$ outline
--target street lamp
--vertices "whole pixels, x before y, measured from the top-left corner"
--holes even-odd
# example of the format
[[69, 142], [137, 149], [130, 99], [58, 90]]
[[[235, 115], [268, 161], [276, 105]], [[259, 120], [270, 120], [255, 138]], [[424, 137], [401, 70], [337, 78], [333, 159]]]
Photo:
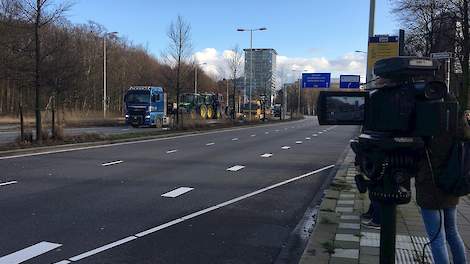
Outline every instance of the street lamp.
[[194, 89], [194, 93], [197, 94], [198, 80], [198, 66], [207, 65], [207, 63], [198, 63], [197, 65], [196, 63], [195, 72], [195, 80]]
[[[302, 75], [300, 79], [298, 79], [298, 82], [299, 93], [298, 98], [298, 104], [297, 115], [300, 116], [301, 100], [301, 87]], [[291, 70], [296, 73], [299, 72], [305, 72], [309, 71], [304, 69], [303, 71], [297, 70]]]
[[103, 118], [106, 118], [107, 106], [107, 54], [106, 47], [107, 49], [106, 41], [109, 35], [110, 36], [114, 36], [119, 33], [117, 32], [108, 32], [110, 33], [105, 33], [103, 37]]
[[268, 29], [265, 27], [260, 27], [262, 28], [248, 29], [238, 28], [237, 30], [238, 32], [242, 32], [249, 31], [250, 33], [250, 79], [249, 98], [249, 118], [250, 122], [252, 118], [251, 108], [252, 108], [251, 102], [252, 103], [252, 93], [253, 73], [253, 32], [256, 31], [264, 31]]

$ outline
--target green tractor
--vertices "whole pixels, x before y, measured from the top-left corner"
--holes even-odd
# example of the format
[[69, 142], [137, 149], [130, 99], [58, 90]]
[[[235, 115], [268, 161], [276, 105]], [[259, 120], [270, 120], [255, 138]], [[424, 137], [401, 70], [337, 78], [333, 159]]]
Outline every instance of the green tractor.
[[185, 93], [180, 96], [180, 106], [179, 104], [180, 109], [182, 109], [184, 113], [188, 113], [191, 115], [191, 119], [195, 119], [199, 117], [203, 119], [207, 118], [207, 108], [205, 104], [205, 97], [200, 95], [200, 94], [189, 93]]
[[222, 107], [223, 97], [221, 94], [213, 93], [205, 93], [200, 96], [204, 97], [204, 102], [206, 109], [205, 108], [206, 113], [205, 118], [210, 119], [218, 119], [222, 118]]

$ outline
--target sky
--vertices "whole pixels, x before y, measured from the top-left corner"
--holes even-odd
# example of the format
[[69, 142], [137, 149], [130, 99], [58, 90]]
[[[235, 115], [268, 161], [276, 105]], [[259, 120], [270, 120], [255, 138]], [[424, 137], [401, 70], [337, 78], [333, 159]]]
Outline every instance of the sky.
[[[365, 74], [365, 55], [354, 51], [367, 49], [367, 43], [369, 8], [369, 0], [240, 0], [234, 1], [212, 0], [93, 0], [73, 0], [74, 4], [66, 16], [74, 23], [86, 23], [91, 20], [102, 25], [109, 31], [117, 31], [121, 37], [125, 37], [135, 44], [145, 46], [154, 56], [159, 57], [168, 44], [166, 33], [169, 25], [179, 14], [191, 25], [192, 33], [193, 52], [199, 63], [207, 63], [202, 66], [205, 71], [217, 78], [223, 78], [227, 73], [225, 57], [229, 55], [227, 51], [237, 45], [241, 48], [249, 48], [250, 42], [249, 32], [237, 32], [236, 28], [252, 28], [267, 27], [267, 31], [255, 32], [253, 38], [253, 48], [274, 48], [278, 53], [278, 68], [284, 72], [282, 81], [290, 81], [302, 71], [317, 72], [331, 72], [333, 77], [337, 77], [341, 74]], [[390, 12], [392, 0], [377, 0], [375, 34], [398, 34], [399, 24]]]

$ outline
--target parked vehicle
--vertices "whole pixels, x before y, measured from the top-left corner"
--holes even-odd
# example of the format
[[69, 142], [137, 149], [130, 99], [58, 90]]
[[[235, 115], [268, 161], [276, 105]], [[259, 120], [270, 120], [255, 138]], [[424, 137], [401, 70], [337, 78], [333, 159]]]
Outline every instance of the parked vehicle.
[[194, 119], [198, 117], [198, 116], [203, 119], [205, 119], [207, 115], [207, 108], [205, 104], [205, 98], [199, 94], [189, 93], [185, 93], [180, 96], [180, 104], [179, 106], [181, 110], [185, 113], [189, 113], [190, 114], [192, 119]]
[[132, 125], [133, 127], [146, 126], [152, 126], [161, 127], [164, 125], [168, 124], [167, 111], [166, 102], [167, 98], [162, 87], [144, 86], [131, 86], [127, 92], [124, 99], [126, 110], [125, 119], [126, 117], [126, 123]]
[[220, 94], [211, 93], [201, 94], [204, 98], [204, 102], [207, 110], [206, 114], [206, 118], [209, 119], [220, 119], [222, 116], [222, 108], [223, 96]]

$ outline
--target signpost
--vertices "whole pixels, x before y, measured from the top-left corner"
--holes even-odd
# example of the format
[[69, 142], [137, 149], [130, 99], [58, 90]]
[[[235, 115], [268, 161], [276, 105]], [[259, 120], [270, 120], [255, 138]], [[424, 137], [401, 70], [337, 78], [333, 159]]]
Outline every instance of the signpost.
[[375, 63], [379, 60], [391, 57], [399, 56], [399, 36], [378, 35], [369, 38], [368, 49], [368, 53], [367, 72], [368, 74], [367, 78], [367, 82], [370, 82], [372, 79], [372, 75]]
[[446, 77], [447, 91], [450, 92], [450, 83], [452, 59], [453, 55], [451, 52], [439, 52], [437, 53], [431, 53], [431, 58], [437, 60], [445, 60], [446, 68]]
[[360, 88], [360, 75], [340, 75], [340, 88], [349, 89], [356, 89]]
[[331, 73], [302, 73], [302, 87], [305, 88], [330, 88], [331, 78]]

